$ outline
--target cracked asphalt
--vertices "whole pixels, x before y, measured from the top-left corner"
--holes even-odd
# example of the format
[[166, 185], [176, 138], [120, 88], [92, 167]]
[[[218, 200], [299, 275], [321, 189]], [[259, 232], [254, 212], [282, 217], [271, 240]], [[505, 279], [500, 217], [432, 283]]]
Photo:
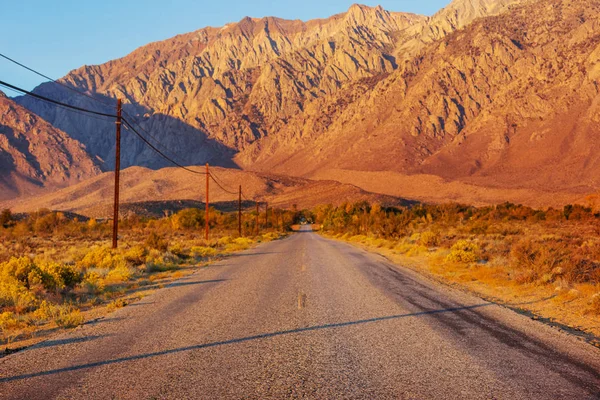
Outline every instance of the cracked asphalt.
[[600, 399], [600, 351], [569, 335], [506, 309], [431, 281], [348, 244], [329, 240], [310, 232], [301, 232], [283, 240], [267, 243], [214, 264], [104, 318], [0, 360], [0, 399], [280, 399], [284, 398], [341, 399]]

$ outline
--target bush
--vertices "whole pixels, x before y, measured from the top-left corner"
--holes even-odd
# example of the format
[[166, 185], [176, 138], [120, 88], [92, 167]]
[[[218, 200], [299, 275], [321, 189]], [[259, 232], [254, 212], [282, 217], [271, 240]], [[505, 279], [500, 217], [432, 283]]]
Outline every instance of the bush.
[[211, 247], [199, 246], [195, 246], [191, 248], [191, 253], [192, 257], [197, 258], [202, 258], [213, 257], [217, 255], [218, 253], [216, 249]]
[[73, 328], [83, 324], [85, 320], [79, 309], [71, 305], [65, 305], [56, 308], [57, 312], [54, 317], [54, 321], [59, 327], [66, 328]]
[[145, 248], [141, 246], [134, 246], [129, 249], [123, 254], [123, 258], [129, 263], [135, 266], [143, 264], [145, 260], [147, 253]]
[[72, 266], [53, 262], [39, 262], [37, 268], [34, 272], [36, 277], [41, 283], [46, 290], [52, 291], [56, 291], [68, 289], [72, 289], [76, 285], [82, 281], [82, 274]]
[[13, 216], [10, 209], [3, 209], [1, 213], [0, 214], [0, 226], [7, 228], [8, 227], [12, 224], [13, 220]]
[[125, 265], [120, 265], [115, 268], [110, 270], [106, 276], [106, 280], [116, 283], [125, 282], [129, 280], [133, 277], [134, 273], [132, 269]]
[[433, 232], [429, 231], [425, 232], [423, 232], [420, 237], [419, 242], [422, 246], [429, 247], [434, 247], [439, 245], [439, 235]]
[[[549, 274], [554, 274], [558, 271], [563, 263], [568, 259], [568, 255], [564, 245], [558, 242], [550, 242], [546, 243], [529, 240], [522, 240], [512, 247], [510, 254], [510, 262], [512, 267], [519, 272], [514, 276], [520, 283], [526, 283], [533, 282]], [[568, 263], [564, 266], [570, 271], [575, 267], [572, 263]], [[546, 283], [552, 282], [552, 278], [546, 277]]]
[[2, 312], [4, 313], [0, 313], [0, 331], [5, 332], [12, 330], [17, 329], [20, 327], [20, 323], [17, 317], [14, 313], [10, 312]]
[[125, 267], [127, 264], [124, 258], [117, 254], [114, 254], [110, 248], [105, 246], [106, 247], [94, 247], [78, 262], [76, 264], [79, 269], [84, 270], [92, 268], [105, 269], [113, 269], [119, 267]]
[[450, 254], [445, 259], [450, 262], [461, 263], [472, 263], [477, 261], [480, 250], [478, 246], [474, 243], [466, 240], [459, 240], [452, 246]]
[[151, 232], [149, 236], [147, 238], [145, 242], [146, 247], [157, 250], [162, 251], [167, 251], [168, 247], [168, 241], [167, 241], [162, 237], [156, 233], [155, 232]]

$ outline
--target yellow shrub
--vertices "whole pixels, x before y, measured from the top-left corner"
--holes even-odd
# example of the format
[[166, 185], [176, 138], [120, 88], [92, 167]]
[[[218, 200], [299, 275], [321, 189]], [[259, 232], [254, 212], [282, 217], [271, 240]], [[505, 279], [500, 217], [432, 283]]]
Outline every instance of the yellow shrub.
[[225, 250], [227, 252], [232, 252], [244, 250], [248, 249], [253, 242], [250, 238], [241, 237], [239, 238], [234, 239], [233, 243], [226, 245]]
[[435, 233], [430, 231], [426, 231], [421, 234], [419, 239], [419, 243], [423, 246], [430, 247], [434, 247], [438, 245], [439, 245], [439, 236]]
[[464, 240], [459, 240], [452, 246], [450, 254], [447, 256], [446, 260], [450, 262], [465, 263], [472, 263], [477, 261], [480, 250], [478, 246], [475, 243]]
[[31, 314], [34, 318], [40, 321], [44, 321], [53, 319], [59, 314], [59, 310], [57, 307], [45, 300], [40, 303], [38, 308]]
[[135, 266], [143, 264], [145, 260], [146, 254], [147, 253], [144, 247], [140, 246], [134, 246], [129, 249], [123, 254], [123, 258], [128, 262]]
[[0, 307], [14, 307], [16, 312], [23, 312], [35, 307], [37, 300], [34, 294], [28, 290], [17, 281], [13, 280], [12, 282], [0, 282]]
[[88, 293], [93, 294], [98, 294], [105, 290], [105, 285], [104, 281], [98, 272], [94, 271], [90, 271], [86, 273], [82, 282], [82, 286]]
[[262, 235], [262, 241], [265, 242], [266, 242], [278, 239], [281, 236], [277, 233], [273, 232], [269, 232], [267, 233]]
[[234, 242], [234, 239], [230, 236], [225, 236], [223, 237], [218, 239], [217, 241], [217, 245], [220, 246], [225, 246]]
[[119, 267], [126, 267], [126, 261], [122, 256], [113, 253], [109, 247], [99, 247], [95, 246], [77, 263], [77, 267], [83, 270], [90, 268], [104, 268], [113, 269]]
[[195, 246], [191, 248], [191, 253], [192, 257], [199, 258], [213, 257], [217, 254], [217, 250], [211, 247], [199, 246]]
[[80, 325], [84, 323], [85, 319], [80, 310], [73, 306], [69, 305], [65, 305], [63, 306], [59, 306], [57, 316], [56, 314], [54, 318], [54, 322], [60, 327], [67, 328], [73, 328]]
[[112, 282], [116, 283], [125, 282], [131, 279], [134, 274], [131, 268], [125, 265], [120, 265], [115, 268], [111, 269], [106, 276], [106, 280]]
[[67, 288], [72, 288], [77, 284], [81, 282], [82, 278], [81, 273], [75, 270], [74, 266], [53, 262], [49, 262], [38, 262], [37, 268], [38, 266], [40, 273], [36, 278], [41, 280], [41, 282], [45, 289], [57, 291], [58, 290], [63, 290]]
[[0, 330], [3, 332], [9, 331], [11, 330], [18, 329], [21, 325], [18, 319], [14, 313], [10, 312], [2, 312], [4, 313], [0, 313]]

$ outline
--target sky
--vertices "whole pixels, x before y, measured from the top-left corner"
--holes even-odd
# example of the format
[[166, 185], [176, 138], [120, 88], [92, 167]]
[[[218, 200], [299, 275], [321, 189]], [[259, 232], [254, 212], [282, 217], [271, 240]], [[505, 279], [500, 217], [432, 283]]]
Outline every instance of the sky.
[[[0, 19], [0, 53], [12, 58], [57, 80], [79, 66], [100, 64], [126, 55], [142, 45], [209, 26], [219, 27], [247, 16], [255, 17], [276, 16], [281, 18], [306, 20], [326, 17], [346, 11], [356, 1], [332, 0], [312, 0], [280, 1], [256, 0], [218, 0], [214, 1], [192, 0], [161, 1], [157, 0], [105, 0], [100, 2], [84, 0], [2, 0]], [[380, 5], [391, 11], [400, 11], [431, 15], [448, 4], [451, 0], [386, 0], [372, 1], [364, 0], [359, 3], [373, 6]], [[45, 80], [0, 58], [0, 79], [29, 90]], [[10, 97], [16, 94], [7, 92]]]

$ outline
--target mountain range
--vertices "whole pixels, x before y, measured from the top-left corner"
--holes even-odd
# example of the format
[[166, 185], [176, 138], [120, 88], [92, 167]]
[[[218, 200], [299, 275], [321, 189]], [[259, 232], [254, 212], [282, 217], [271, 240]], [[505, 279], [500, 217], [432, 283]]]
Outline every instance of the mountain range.
[[[592, 0], [455, 0], [432, 17], [388, 11], [380, 7], [353, 5], [347, 12], [324, 19], [303, 22], [272, 18], [249, 18], [218, 28], [209, 27], [139, 48], [123, 58], [95, 66], [81, 66], [59, 81], [97, 99], [80, 96], [55, 83], [41, 84], [34, 92], [72, 105], [113, 113], [116, 97], [124, 100], [126, 117], [151, 136], [150, 140], [187, 165], [210, 164], [252, 172], [343, 182], [373, 192], [419, 200], [488, 203], [510, 200], [536, 205], [553, 205], [574, 201], [599, 189], [600, 158], [596, 150], [600, 125], [600, 2]], [[21, 115], [33, 115], [48, 137], [30, 145], [73, 155], [50, 160], [66, 169], [62, 175], [44, 161], [2, 168], [1, 184], [7, 188], [5, 198], [28, 193], [16, 179], [53, 190], [110, 170], [114, 162], [114, 121], [91, 119], [27, 96], [13, 99]], [[124, 132], [122, 165], [160, 169], [170, 165], [133, 135]], [[68, 138], [70, 145], [56, 148], [50, 137]], [[0, 123], [8, 128], [15, 122], [2, 113]], [[12, 100], [0, 99], [3, 108]]]

